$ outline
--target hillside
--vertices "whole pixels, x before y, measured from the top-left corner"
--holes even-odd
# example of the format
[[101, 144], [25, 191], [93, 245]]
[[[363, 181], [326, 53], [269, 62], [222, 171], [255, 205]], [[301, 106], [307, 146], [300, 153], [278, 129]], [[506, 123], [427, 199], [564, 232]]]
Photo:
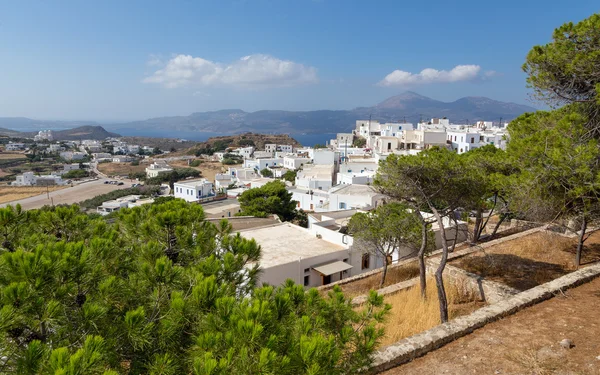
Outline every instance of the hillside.
[[146, 131], [212, 132], [233, 134], [247, 132], [300, 134], [309, 133], [331, 133], [344, 132], [353, 129], [356, 120], [371, 118], [383, 121], [397, 121], [404, 120], [415, 123], [421, 118], [446, 117], [457, 123], [469, 121], [484, 120], [491, 121], [510, 120], [526, 112], [535, 111], [535, 108], [518, 104], [498, 101], [483, 97], [465, 97], [452, 102], [445, 102], [426, 97], [413, 92], [407, 92], [387, 99], [376, 105], [369, 107], [361, 107], [349, 110], [284, 111], [276, 110], [264, 110], [253, 112], [247, 112], [237, 109], [193, 113], [188, 116], [163, 117], [121, 124], [110, 125], [111, 129], [138, 133], [142, 135]]
[[[80, 140], [84, 139], [103, 140], [109, 137], [120, 137], [118, 133], [109, 132], [101, 126], [94, 126], [88, 125], [86, 126], [82, 126], [69, 129], [53, 131], [55, 141], [56, 140]], [[23, 132], [2, 128], [0, 128], [0, 135], [4, 135], [12, 137], [31, 138], [37, 134], [37, 132]]]
[[213, 137], [209, 138], [207, 141], [197, 143], [197, 144], [184, 152], [187, 154], [194, 154], [197, 150], [209, 148], [219, 150], [228, 147], [233, 147], [252, 146], [259, 150], [264, 150], [265, 144], [290, 144], [295, 147], [299, 147], [301, 146], [299, 142], [290, 136], [283, 134], [278, 134], [272, 135], [268, 134], [246, 133], [237, 135]]

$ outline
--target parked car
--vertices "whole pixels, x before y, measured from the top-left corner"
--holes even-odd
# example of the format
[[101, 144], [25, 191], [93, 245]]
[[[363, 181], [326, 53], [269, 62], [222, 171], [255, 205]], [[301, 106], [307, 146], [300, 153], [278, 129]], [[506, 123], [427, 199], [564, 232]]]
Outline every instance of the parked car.
[[118, 182], [117, 185], [124, 185], [124, 183], [122, 182]]

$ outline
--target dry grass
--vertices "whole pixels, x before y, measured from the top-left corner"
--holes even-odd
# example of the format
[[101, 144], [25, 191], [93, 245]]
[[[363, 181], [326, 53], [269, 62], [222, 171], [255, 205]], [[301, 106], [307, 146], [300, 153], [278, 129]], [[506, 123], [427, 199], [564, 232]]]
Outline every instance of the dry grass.
[[141, 172], [145, 172], [145, 168], [149, 165], [147, 164], [140, 163], [140, 165], [134, 166], [129, 163], [98, 163], [98, 170], [103, 173], [109, 176], [115, 176], [119, 175], [122, 176], [126, 176], [130, 173]]
[[[357, 296], [366, 294], [371, 290], [379, 289], [381, 277], [381, 273], [375, 273], [377, 274], [346, 284], [340, 286], [345, 295], [353, 298]], [[413, 262], [399, 267], [392, 268], [388, 268], [388, 272], [385, 279], [384, 287], [408, 280], [419, 276], [419, 270], [417, 262]]]
[[0, 160], [6, 160], [21, 159], [25, 159], [26, 157], [26, 155], [21, 153], [10, 153], [0, 152]]
[[[427, 285], [427, 299], [422, 299], [418, 285], [394, 295], [385, 297], [385, 302], [391, 304], [392, 308], [385, 324], [385, 334], [380, 345], [388, 345], [415, 334], [434, 327], [440, 324], [439, 305], [437, 294], [437, 287], [433, 278], [429, 278]], [[484, 305], [484, 303], [479, 301], [476, 293], [465, 283], [445, 281], [445, 285], [449, 307], [449, 318], [453, 319], [459, 316], [468, 314]]]
[[557, 278], [576, 269], [573, 254], [576, 239], [568, 238], [555, 234], [541, 232], [497, 245], [485, 250], [459, 259], [450, 263], [456, 266], [489, 279], [503, 283], [519, 290], [526, 290]]
[[[0, 186], [0, 203], [4, 203], [26, 198], [46, 193], [46, 187], [36, 187]], [[67, 186], [49, 186], [47, 191], [53, 191], [62, 189]]]
[[[215, 175], [219, 173], [225, 173], [229, 166], [225, 166], [219, 162], [215, 162], [205, 161], [197, 167], [193, 167], [189, 166], [187, 160], [179, 160], [168, 163], [174, 167], [187, 167], [192, 168], [198, 170], [202, 173], [202, 176], [210, 181], [215, 181]], [[241, 165], [233, 165], [230, 167], [238, 167]]]
[[507, 360], [513, 362], [521, 368], [526, 369], [528, 374], [541, 375], [547, 375], [556, 374], [556, 371], [560, 368], [561, 360], [559, 356], [549, 356], [539, 350], [536, 350], [535, 347], [530, 345], [528, 348], [524, 348], [522, 351], [516, 352], [509, 352], [506, 356]]

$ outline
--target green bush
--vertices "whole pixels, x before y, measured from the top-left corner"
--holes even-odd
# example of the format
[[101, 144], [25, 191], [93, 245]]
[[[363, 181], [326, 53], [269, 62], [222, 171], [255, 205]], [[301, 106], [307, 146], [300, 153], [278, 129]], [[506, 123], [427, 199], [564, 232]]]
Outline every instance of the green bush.
[[116, 190], [106, 194], [100, 195], [90, 199], [80, 202], [79, 205], [84, 208], [89, 209], [94, 209], [102, 204], [103, 202], [123, 197], [129, 195], [143, 195], [147, 196], [158, 193], [161, 189], [157, 186], [138, 186], [140, 187], [122, 189]]
[[273, 173], [270, 169], [266, 168], [265, 168], [260, 171], [261, 176], [266, 177], [273, 177]]
[[75, 170], [71, 170], [64, 174], [62, 176], [63, 179], [73, 179], [89, 177], [90, 173], [88, 171], [81, 169], [77, 169]]

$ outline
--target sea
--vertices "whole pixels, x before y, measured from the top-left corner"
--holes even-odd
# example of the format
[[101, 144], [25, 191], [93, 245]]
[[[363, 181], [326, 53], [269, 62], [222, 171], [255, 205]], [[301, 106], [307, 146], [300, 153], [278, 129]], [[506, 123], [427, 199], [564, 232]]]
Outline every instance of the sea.
[[[211, 132], [178, 131], [174, 130], [160, 130], [150, 129], [146, 130], [126, 128], [113, 128], [109, 126], [105, 126], [105, 129], [110, 132], [114, 132], [124, 136], [156, 137], [159, 138], [174, 138], [200, 142], [205, 141], [211, 137], [231, 135], [231, 134]], [[302, 146], [313, 146], [316, 144], [325, 144], [336, 137], [336, 133], [322, 133], [318, 134], [291, 134], [290, 136], [298, 141]], [[10, 129], [13, 130], [28, 132], [41, 130], [38, 128], [26, 128], [20, 128]], [[64, 130], [69, 129], [64, 127], [51, 128], [48, 130]]]

